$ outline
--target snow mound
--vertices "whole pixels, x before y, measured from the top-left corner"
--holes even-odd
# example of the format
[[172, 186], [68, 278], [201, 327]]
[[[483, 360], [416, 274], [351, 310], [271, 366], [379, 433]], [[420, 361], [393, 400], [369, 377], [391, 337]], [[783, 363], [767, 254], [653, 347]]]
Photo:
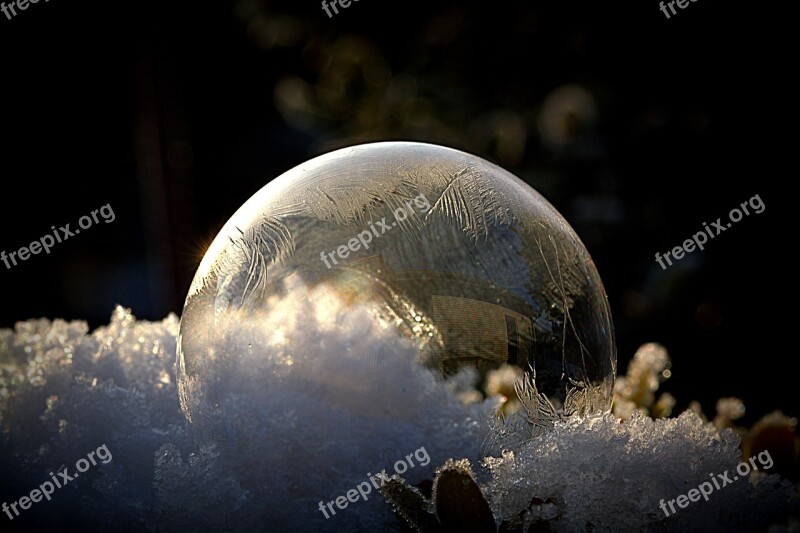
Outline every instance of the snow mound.
[[[85, 530], [236, 531], [277, 530], [290, 517], [308, 524], [308, 530], [353, 531], [403, 531], [405, 527], [375, 490], [369, 499], [326, 520], [313, 501], [288, 501], [283, 495], [315, 478], [302, 462], [293, 460], [293, 452], [264, 441], [263, 455], [283, 458], [272, 482], [250, 475], [252, 457], [227, 447], [198, 448], [180, 408], [175, 377], [175, 355], [179, 321], [174, 314], [159, 322], [137, 321], [128, 309], [116, 308], [109, 325], [90, 332], [85, 322], [41, 319], [18, 323], [13, 330], [0, 331], [0, 501], [12, 505], [65, 468], [74, 473], [76, 462], [104, 444], [114, 457], [107, 463], [99, 462], [53, 493], [51, 499], [32, 503], [16, 515], [0, 514], [4, 530]], [[643, 529], [652, 530], [762, 529], [771, 524], [785, 523], [797, 509], [793, 485], [763, 470], [723, 487], [667, 517], [659, 506], [660, 500], [672, 500], [725, 471], [732, 479], [740, 459], [737, 437], [730, 431], [720, 432], [691, 413], [656, 422], [636, 412], [624, 423], [612, 416], [558, 422], [552, 430], [501, 453], [502, 437], [495, 441], [496, 456], [486, 458], [478, 480], [497, 519], [529, 525], [544, 521], [558, 531]], [[319, 498], [343, 494], [365, 480], [358, 457], [384, 455], [384, 449], [367, 450], [363, 443], [357, 456], [342, 459], [338, 493], [320, 485]], [[330, 428], [330, 442], [348, 439], [348, 428]], [[302, 419], [286, 425], [284, 437], [302, 429]], [[431, 471], [445, 462], [431, 448]], [[306, 455], [322, 444], [308, 441]], [[386, 467], [403, 456], [386, 457]]]

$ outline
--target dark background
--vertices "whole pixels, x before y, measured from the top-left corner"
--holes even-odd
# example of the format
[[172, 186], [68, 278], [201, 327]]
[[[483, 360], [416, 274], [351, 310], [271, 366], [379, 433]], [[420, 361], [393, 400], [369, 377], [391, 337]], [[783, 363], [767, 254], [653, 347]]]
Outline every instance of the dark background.
[[[84, 319], [94, 328], [107, 322], [114, 304], [129, 306], [140, 319], [161, 319], [169, 312], [179, 313], [196, 267], [215, 233], [243, 202], [275, 176], [316, 155], [350, 143], [396, 139], [427, 141], [463, 149], [500, 164], [532, 184], [564, 214], [590, 249], [608, 291], [616, 327], [620, 374], [639, 345], [651, 340], [665, 344], [673, 357], [673, 377], [663, 386], [677, 397], [679, 411], [696, 398], [710, 415], [719, 396], [739, 395], [748, 407], [747, 422], [775, 408], [800, 415], [792, 379], [796, 349], [791, 348], [797, 294], [791, 247], [796, 240], [789, 199], [796, 173], [788, 164], [789, 138], [795, 139], [797, 87], [788, 84], [794, 62], [781, 21], [790, 17], [767, 4], [730, 4], [698, 0], [667, 21], [654, 0], [623, 4], [608, 2], [429, 3], [361, 0], [329, 20], [317, 1], [121, 2], [41, 0], [10, 21], [0, 14], [0, 199], [0, 250], [14, 251], [50, 231], [109, 203], [117, 216], [112, 224], [101, 224], [9, 270], [0, 263], [0, 328], [31, 317]], [[655, 263], [654, 253], [664, 253], [757, 193], [767, 206], [763, 214], [748, 217], [665, 272]]]

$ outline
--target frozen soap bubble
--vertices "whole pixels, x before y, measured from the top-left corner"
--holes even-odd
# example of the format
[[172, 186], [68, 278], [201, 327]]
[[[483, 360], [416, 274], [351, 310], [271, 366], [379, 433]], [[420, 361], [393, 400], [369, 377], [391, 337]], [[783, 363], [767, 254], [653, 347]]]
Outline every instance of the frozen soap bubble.
[[[480, 158], [448, 148], [417, 143], [391, 142], [356, 146], [320, 156], [278, 177], [249, 199], [222, 229], [203, 258], [186, 300], [180, 328], [178, 364], [181, 405], [200, 443], [214, 447], [250, 498], [259, 500], [272, 524], [336, 529], [386, 526], [393, 516], [374, 486], [376, 473], [399, 474], [410, 483], [424, 483], [448, 457], [479, 460], [490, 432], [509, 426], [489, 423], [498, 414], [535, 433], [559, 417], [606, 412], [609, 408], [617, 358], [606, 295], [587, 250], [567, 223], [544, 198], [515, 176]], [[356, 497], [348, 498], [348, 490], [360, 488]]]

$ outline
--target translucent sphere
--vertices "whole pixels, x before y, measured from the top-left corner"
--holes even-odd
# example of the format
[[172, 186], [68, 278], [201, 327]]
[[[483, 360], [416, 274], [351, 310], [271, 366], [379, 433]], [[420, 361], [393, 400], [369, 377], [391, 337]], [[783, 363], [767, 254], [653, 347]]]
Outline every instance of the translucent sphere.
[[[181, 406], [201, 445], [213, 444], [246, 494], [262, 506], [272, 525], [335, 530], [399, 526], [378, 490], [375, 474], [398, 474], [410, 484], [424, 484], [447, 458], [470, 458], [476, 466], [496, 432], [510, 428], [533, 435], [561, 417], [609, 411], [616, 363], [614, 339], [606, 295], [590, 256], [572, 229], [550, 204], [523, 181], [485, 160], [453, 149], [418, 143], [392, 142], [356, 146], [320, 156], [274, 179], [241, 207], [216, 237], [201, 263], [186, 300], [180, 328], [178, 363]], [[368, 494], [336, 500], [369, 481], [373, 487]]]

